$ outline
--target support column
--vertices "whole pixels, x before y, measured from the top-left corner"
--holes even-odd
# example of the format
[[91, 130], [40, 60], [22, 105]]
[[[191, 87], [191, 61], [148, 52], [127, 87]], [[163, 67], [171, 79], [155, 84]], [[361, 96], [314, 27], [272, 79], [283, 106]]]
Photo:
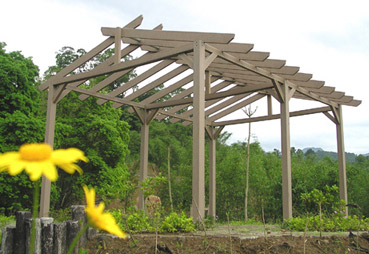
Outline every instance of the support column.
[[[157, 109], [149, 111], [150, 110], [141, 110], [135, 107], [133, 107], [133, 108], [140, 120], [142, 125], [141, 128], [141, 136], [140, 159], [140, 178], [139, 183], [140, 183], [146, 179], [148, 175], [148, 157], [149, 135], [149, 124], [156, 115], [158, 111]], [[142, 190], [139, 190], [139, 193], [138, 208], [143, 210], [145, 209], [145, 205], [144, 200], [145, 199], [144, 194]]]
[[225, 126], [221, 126], [217, 129], [214, 127], [207, 126], [206, 129], [210, 141], [209, 142], [209, 210], [208, 215], [214, 217], [216, 217], [216, 141], [220, 133], [224, 127]]
[[[346, 168], [346, 160], [345, 156], [344, 139], [343, 125], [342, 116], [342, 108], [340, 104], [337, 110], [337, 112], [336, 130], [337, 138], [337, 150], [338, 154], [339, 176], [339, 183], [340, 195], [340, 199], [345, 201], [347, 205], [348, 200], [347, 197], [347, 189]], [[348, 215], [348, 209], [346, 206], [346, 215]]]
[[[140, 183], [144, 181], [147, 178], [148, 174], [148, 152], [149, 132], [149, 124], [147, 123], [142, 123], [141, 130], [141, 137], [140, 158]], [[142, 190], [140, 190], [139, 193], [139, 204], [138, 208], [142, 210], [144, 209], [144, 198], [145, 198]]]
[[204, 170], [205, 165], [204, 160], [205, 156], [204, 152], [205, 144], [204, 138], [205, 124], [205, 47], [203, 41], [196, 41], [194, 44], [193, 73], [193, 80], [194, 84], [193, 91], [193, 111], [194, 109], [193, 118], [193, 161], [192, 159], [193, 167], [192, 192], [192, 216], [195, 221], [204, 218], [205, 202]]
[[209, 147], [209, 205], [208, 210], [209, 208], [209, 214], [207, 215], [214, 217], [216, 216], [216, 139], [214, 138], [210, 138]]
[[287, 84], [283, 84], [281, 87], [282, 92], [283, 100], [280, 105], [281, 115], [281, 133], [282, 171], [282, 190], [283, 212], [283, 219], [287, 219], [292, 217], [292, 193], [291, 170], [291, 164], [290, 141], [290, 137], [289, 104], [289, 99], [292, 97], [290, 89]]
[[[54, 95], [57, 88], [50, 84], [48, 93], [47, 110], [46, 122], [45, 139], [45, 143], [49, 144], [53, 149], [54, 141], [55, 125], [56, 111], [56, 107], [57, 103], [54, 100]], [[42, 176], [41, 192], [40, 201], [40, 208], [39, 217], [48, 217], [49, 210], [50, 206], [50, 197], [51, 183], [46, 177]]]

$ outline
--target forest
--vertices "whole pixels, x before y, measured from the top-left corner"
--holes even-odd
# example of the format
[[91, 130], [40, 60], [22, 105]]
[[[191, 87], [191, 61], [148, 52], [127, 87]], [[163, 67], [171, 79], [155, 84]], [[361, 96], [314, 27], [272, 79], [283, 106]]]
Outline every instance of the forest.
[[[79, 100], [77, 92], [70, 92], [57, 106], [54, 149], [74, 147], [81, 149], [89, 159], [89, 163], [79, 163], [85, 173], [70, 175], [59, 171], [59, 180], [52, 184], [51, 197], [51, 211], [56, 212], [67, 208], [74, 204], [79, 204], [83, 199], [82, 185], [87, 185], [95, 188], [99, 197], [108, 204], [118, 203], [121, 211], [126, 212], [131, 211], [137, 202], [140, 152], [140, 122], [136, 115], [128, 112], [128, 106], [116, 109], [109, 103], [98, 105], [95, 98], [89, 98], [84, 101]], [[257, 221], [264, 219], [269, 223], [282, 222], [282, 211], [281, 156], [280, 151], [265, 152], [255, 137], [251, 143], [241, 142], [229, 144], [230, 133], [222, 132], [217, 141], [216, 208], [218, 221], [235, 220], [245, 220], [245, 199], [247, 152], [248, 145], [250, 149], [249, 166], [248, 206], [247, 217]], [[76, 50], [72, 47], [64, 47], [56, 53], [55, 65], [49, 67], [42, 75], [30, 56], [26, 57], [19, 51], [7, 52], [4, 41], [0, 46], [0, 153], [18, 150], [21, 144], [44, 142], [47, 93], [38, 91], [38, 85], [85, 53], [83, 49]], [[192, 197], [192, 126], [184, 126], [180, 123], [173, 124], [167, 119], [151, 122], [150, 127], [149, 156], [149, 172], [148, 191], [160, 197], [164, 210], [171, 209], [189, 214]], [[334, 204], [339, 203], [338, 184], [338, 161], [329, 157], [320, 158], [313, 150], [305, 152], [291, 148], [292, 166], [292, 191], [294, 216], [303, 216], [307, 211], [317, 215], [319, 206], [315, 203], [306, 201], [305, 197], [317, 191], [330, 198], [325, 204], [327, 213], [335, 213]], [[350, 214], [369, 217], [369, 157], [357, 155], [347, 165], [347, 186], [349, 203], [358, 205], [359, 209], [349, 208]], [[12, 177], [3, 172], [0, 176], [0, 214], [11, 215], [20, 210], [30, 210], [32, 206], [32, 184], [25, 173]], [[75, 72], [77, 73], [94, 67], [113, 54], [113, 50], [109, 49]], [[130, 80], [137, 73], [131, 72], [106, 88], [105, 92]], [[105, 77], [97, 77], [83, 85], [92, 87]], [[208, 164], [205, 169], [206, 183], [206, 195], [208, 195]], [[144, 100], [149, 94], [144, 94], [136, 100]], [[163, 86], [152, 92], [158, 92]]]

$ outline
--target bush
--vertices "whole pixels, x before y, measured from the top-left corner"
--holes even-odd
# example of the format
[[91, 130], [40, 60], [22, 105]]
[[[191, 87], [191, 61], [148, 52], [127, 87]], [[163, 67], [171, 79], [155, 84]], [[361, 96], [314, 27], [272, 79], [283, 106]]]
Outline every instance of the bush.
[[[359, 219], [356, 215], [352, 216], [344, 216], [338, 213], [330, 217], [326, 216], [322, 216], [321, 230], [326, 232], [347, 231], [351, 231], [358, 230], [359, 225], [360, 223], [360, 230], [369, 230], [369, 218], [362, 219], [362, 218]], [[306, 222], [307, 218], [305, 217], [295, 217], [285, 221], [282, 226], [287, 229], [295, 231], [305, 231]], [[320, 220], [319, 215], [309, 217], [307, 229], [309, 231], [319, 231], [320, 227]]]
[[175, 212], [170, 213], [163, 221], [161, 224], [159, 231], [162, 232], [192, 232], [196, 230], [192, 221], [192, 217], [187, 217], [185, 213], [182, 211], [183, 212], [179, 214]]
[[192, 221], [192, 217], [187, 217], [183, 211], [179, 213], [173, 212], [163, 218], [163, 220], [155, 220], [154, 218], [150, 218], [143, 210], [129, 209], [127, 213], [121, 212], [123, 211], [119, 209], [114, 209], [111, 213], [115, 219], [122, 230], [129, 233], [150, 232], [155, 232], [156, 227], [158, 227], [160, 233], [169, 232], [192, 232], [196, 230]]

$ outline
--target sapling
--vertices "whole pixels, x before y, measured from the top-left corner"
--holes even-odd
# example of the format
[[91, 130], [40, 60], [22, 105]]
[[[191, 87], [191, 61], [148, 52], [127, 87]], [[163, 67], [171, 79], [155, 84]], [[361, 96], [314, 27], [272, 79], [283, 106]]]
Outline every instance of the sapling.
[[230, 253], [232, 254], [232, 241], [230, 229], [229, 213], [229, 212], [226, 213], [227, 217], [228, 230], [230, 245]]
[[[244, 213], [245, 221], [249, 220], [248, 219], [248, 198], [249, 180], [249, 173], [250, 155], [250, 148], [251, 130], [251, 122], [249, 122], [249, 130], [247, 144], [247, 155], [246, 174], [246, 178], [245, 197], [245, 208]], [[243, 109], [242, 109], [245, 114], [246, 114], [250, 119], [255, 112], [256, 112], [257, 108], [257, 106], [253, 112], [250, 104], [248, 108], [246, 107]]]

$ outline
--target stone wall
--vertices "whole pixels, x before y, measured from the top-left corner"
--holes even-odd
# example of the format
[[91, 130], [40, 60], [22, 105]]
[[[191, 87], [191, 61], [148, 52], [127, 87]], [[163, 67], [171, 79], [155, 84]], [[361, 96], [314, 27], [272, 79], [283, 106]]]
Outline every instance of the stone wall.
[[[86, 222], [85, 206], [78, 205], [80, 206], [72, 206], [72, 220], [67, 221], [60, 223], [54, 223], [52, 218], [48, 217], [36, 218], [36, 231], [35, 254], [65, 254], [67, 251], [74, 238]], [[32, 220], [31, 212], [25, 212], [21, 211], [16, 213], [16, 225], [2, 228], [2, 234], [0, 254], [26, 254], [30, 253], [30, 240]], [[87, 239], [91, 239], [94, 235], [96, 231], [92, 230], [87, 230], [85, 234], [81, 237], [74, 250], [73, 253], [78, 254], [78, 249], [85, 246]]]

